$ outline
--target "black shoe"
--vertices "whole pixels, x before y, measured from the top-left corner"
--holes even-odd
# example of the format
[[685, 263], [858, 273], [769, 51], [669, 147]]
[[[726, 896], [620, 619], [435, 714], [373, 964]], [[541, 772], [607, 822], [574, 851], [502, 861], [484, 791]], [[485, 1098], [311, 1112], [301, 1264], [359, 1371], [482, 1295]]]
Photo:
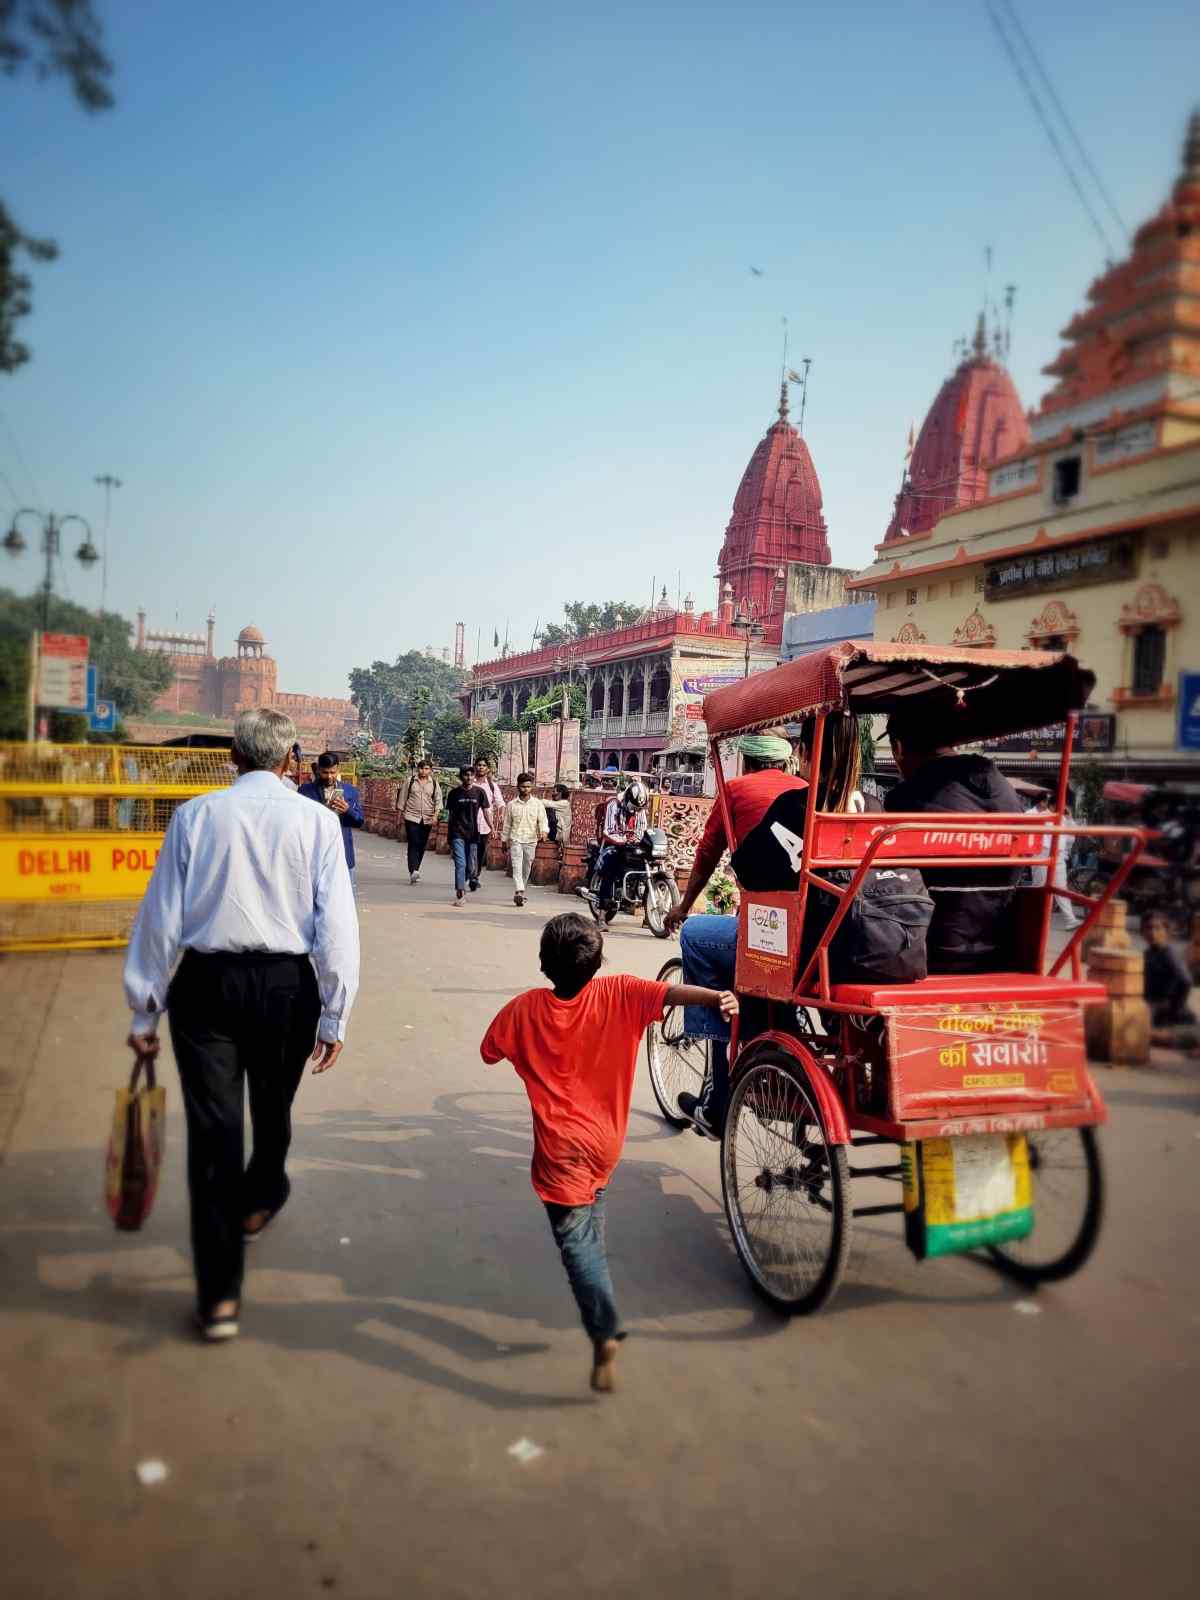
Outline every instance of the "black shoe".
[[471, 892], [476, 892], [479, 888], [479, 880], [469, 880], [468, 886]]
[[680, 1110], [692, 1123], [698, 1134], [719, 1142], [721, 1135], [721, 1130], [698, 1096], [684, 1091], [678, 1095], [677, 1100]]

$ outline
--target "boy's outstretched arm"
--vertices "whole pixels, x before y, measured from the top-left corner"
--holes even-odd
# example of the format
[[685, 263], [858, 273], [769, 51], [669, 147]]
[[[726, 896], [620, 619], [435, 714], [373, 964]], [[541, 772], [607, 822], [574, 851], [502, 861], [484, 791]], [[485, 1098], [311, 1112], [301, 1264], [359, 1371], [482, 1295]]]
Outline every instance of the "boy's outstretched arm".
[[726, 1021], [739, 1013], [738, 997], [730, 991], [721, 991], [701, 986], [681, 984], [668, 987], [664, 1003], [666, 1007], [690, 1005], [719, 1009]]

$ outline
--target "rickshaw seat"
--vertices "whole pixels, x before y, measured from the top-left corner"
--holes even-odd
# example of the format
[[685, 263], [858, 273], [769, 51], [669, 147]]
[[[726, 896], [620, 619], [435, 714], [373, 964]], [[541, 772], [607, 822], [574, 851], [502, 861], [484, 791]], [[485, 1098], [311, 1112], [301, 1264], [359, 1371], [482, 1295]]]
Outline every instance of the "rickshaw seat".
[[831, 998], [836, 1002], [869, 1010], [879, 1010], [909, 1006], [923, 1006], [928, 1008], [959, 1003], [977, 1004], [995, 1000], [1024, 1003], [1073, 1002], [1084, 1004], [1100, 1003], [1108, 998], [1107, 990], [1100, 983], [1027, 973], [935, 974], [913, 983], [841, 984], [831, 986]]

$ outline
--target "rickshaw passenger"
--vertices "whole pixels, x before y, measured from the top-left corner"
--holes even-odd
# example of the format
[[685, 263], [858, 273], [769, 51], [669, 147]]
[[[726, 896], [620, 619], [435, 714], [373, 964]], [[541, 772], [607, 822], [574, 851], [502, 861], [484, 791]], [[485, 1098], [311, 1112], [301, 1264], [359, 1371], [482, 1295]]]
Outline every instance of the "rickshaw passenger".
[[[732, 989], [735, 975], [738, 918], [731, 915], [688, 915], [720, 861], [727, 842], [720, 803], [711, 809], [681, 903], [665, 920], [669, 931], [679, 929], [684, 983]], [[792, 747], [783, 727], [774, 727], [738, 741], [744, 774], [727, 782], [727, 792], [735, 846], [742, 846], [782, 795], [807, 789], [806, 777], [788, 773]], [[686, 1008], [683, 1028], [687, 1036], [710, 1039], [712, 1072], [706, 1100], [685, 1092], [679, 1096], [680, 1109], [706, 1136], [720, 1138], [729, 1096], [728, 1049], [730, 1026], [719, 1014], [702, 1007]], [[822, 809], [846, 810], [856, 792], [862, 763], [855, 720], [831, 715], [827, 720], [818, 801]], [[799, 873], [790, 853], [773, 837], [757, 852], [755, 889], [795, 889]], [[810, 720], [801, 732], [800, 773], [806, 775], [814, 723]], [[801, 809], [797, 804], [793, 831], [802, 834]]]
[[[940, 742], [945, 732], [934, 717], [914, 709], [889, 716], [887, 731], [902, 780], [884, 798], [887, 812], [1020, 813], [1024, 809], [1015, 790], [992, 761], [981, 755], [960, 753]], [[934, 868], [922, 872], [935, 906], [926, 941], [929, 973], [984, 973], [997, 970], [1019, 869], [990, 869], [982, 874], [969, 868]]]

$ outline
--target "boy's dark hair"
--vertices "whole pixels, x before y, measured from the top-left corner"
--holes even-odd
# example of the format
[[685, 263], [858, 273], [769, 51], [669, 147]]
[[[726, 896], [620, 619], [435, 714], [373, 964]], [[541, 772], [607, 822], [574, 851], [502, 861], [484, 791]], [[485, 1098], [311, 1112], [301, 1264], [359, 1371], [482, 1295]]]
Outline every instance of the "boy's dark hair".
[[595, 923], [576, 913], [565, 913], [551, 919], [544, 927], [540, 943], [540, 968], [556, 990], [569, 999], [581, 991], [599, 969], [603, 958], [603, 937]]
[[317, 765], [320, 769], [329, 770], [337, 767], [339, 763], [337, 755], [327, 750], [319, 755], [317, 761]]
[[460, 767], [459, 772], [460, 781], [465, 782], [473, 776], [473, 769], [465, 765]]
[[570, 795], [570, 788], [564, 783], [559, 783], [554, 786], [552, 793], [552, 798], [559, 799], [569, 799]]
[[1142, 913], [1139, 924], [1139, 928], [1143, 933], [1152, 923], [1161, 923], [1170, 930], [1170, 920], [1166, 912], [1160, 909], [1150, 908]]
[[528, 771], [517, 774], [517, 785], [528, 782], [532, 785], [535, 781], [534, 775]]

